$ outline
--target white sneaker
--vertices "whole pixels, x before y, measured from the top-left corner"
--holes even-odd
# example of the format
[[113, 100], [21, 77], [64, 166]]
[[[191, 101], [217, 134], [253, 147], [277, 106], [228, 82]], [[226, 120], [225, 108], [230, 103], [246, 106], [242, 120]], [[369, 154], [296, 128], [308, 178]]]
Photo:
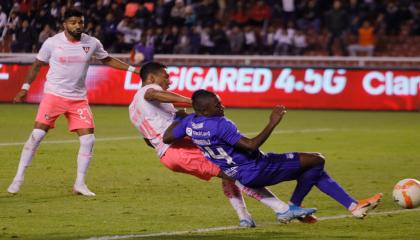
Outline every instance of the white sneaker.
[[20, 189], [20, 187], [23, 183], [23, 180], [13, 180], [13, 181], [10, 185], [7, 190], [9, 193], [14, 194], [18, 193]]
[[86, 196], [96, 196], [96, 194], [90, 191], [86, 185], [84, 184], [82, 185], [74, 185], [73, 188], [73, 193]]

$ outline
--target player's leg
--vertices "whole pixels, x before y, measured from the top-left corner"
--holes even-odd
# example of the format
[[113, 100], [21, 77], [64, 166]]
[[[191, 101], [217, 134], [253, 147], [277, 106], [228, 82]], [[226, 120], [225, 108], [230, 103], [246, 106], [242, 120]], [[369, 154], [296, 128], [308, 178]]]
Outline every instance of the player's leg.
[[65, 115], [68, 121], [69, 130], [78, 134], [80, 144], [77, 159], [77, 175], [75, 183], [73, 187], [73, 192], [77, 194], [88, 196], [95, 196], [95, 193], [91, 192], [86, 185], [85, 181], [85, 177], [90, 164], [92, 158], [94, 142], [95, 142], [94, 129], [93, 115], [87, 102], [83, 100], [81, 101], [70, 101], [69, 104], [70, 105], [69, 110]]
[[315, 153], [299, 153], [302, 167], [302, 174], [297, 178], [298, 183], [292, 196], [291, 201], [294, 205], [300, 206], [304, 198], [309, 192], [314, 185], [320, 190], [334, 199], [353, 213], [356, 217], [362, 218], [366, 215], [367, 211], [375, 207], [380, 201], [382, 194], [377, 194], [371, 198], [364, 200], [358, 201], [353, 198], [332, 178], [328, 174], [324, 169], [325, 160], [322, 155]]
[[17, 171], [12, 183], [8, 188], [8, 192], [14, 194], [19, 192], [21, 184], [23, 184], [25, 171], [31, 162], [39, 145], [49, 130], [49, 126], [41, 123], [36, 122], [34, 128], [31, 133], [22, 150], [18, 167]]
[[288, 211], [289, 207], [286, 203], [277, 198], [277, 196], [272, 193], [268, 188], [264, 187], [257, 188], [253, 188], [247, 187], [243, 185], [238, 181], [237, 182], [236, 180], [235, 185], [239, 187], [240, 190], [248, 196], [255, 199], [270, 208], [276, 213]]
[[17, 172], [12, 183], [8, 188], [8, 192], [13, 194], [18, 192], [24, 180], [24, 174], [27, 168], [30, 164], [33, 158], [38, 147], [43, 139], [47, 133], [49, 129], [54, 128], [54, 124], [56, 120], [64, 111], [61, 103], [59, 98], [53, 95], [49, 94], [44, 94], [41, 102], [38, 108], [38, 111], [36, 116], [34, 128], [31, 133], [22, 150], [18, 167]]
[[214, 177], [220, 177], [226, 180], [222, 180], [222, 186], [223, 192], [236, 212], [240, 221], [240, 226], [247, 227], [255, 227], [255, 224], [251, 216], [247, 210], [246, 205], [243, 199], [241, 192], [232, 180], [221, 172], [220, 168], [205, 158], [198, 148], [190, 143], [184, 143], [171, 145], [161, 157], [160, 160], [163, 165], [175, 172], [179, 172], [189, 174], [201, 179], [208, 181]]
[[234, 181], [227, 179], [222, 178], [222, 188], [225, 195], [236, 212], [240, 221], [240, 226], [245, 227], [251, 228], [256, 226], [256, 225], [251, 215], [248, 211], [240, 189], [236, 186]]

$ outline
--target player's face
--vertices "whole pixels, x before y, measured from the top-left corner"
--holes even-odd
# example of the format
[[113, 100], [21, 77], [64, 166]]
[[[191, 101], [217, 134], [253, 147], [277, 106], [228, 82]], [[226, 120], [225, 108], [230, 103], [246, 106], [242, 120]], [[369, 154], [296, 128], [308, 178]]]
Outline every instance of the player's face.
[[84, 17], [80, 17], [74, 16], [69, 18], [63, 23], [63, 24], [65, 31], [67, 31], [69, 35], [76, 39], [80, 39], [81, 37], [81, 35], [84, 29]]
[[162, 68], [158, 73], [153, 76], [155, 78], [154, 82], [162, 87], [162, 89], [167, 90], [169, 87], [171, 83], [170, 78], [169, 80], [169, 75], [166, 71], [166, 70]]
[[206, 111], [208, 111], [210, 116], [224, 116], [224, 111], [225, 107], [224, 106], [221, 102], [220, 98], [217, 94], [214, 98], [211, 98], [209, 105], [209, 109]]

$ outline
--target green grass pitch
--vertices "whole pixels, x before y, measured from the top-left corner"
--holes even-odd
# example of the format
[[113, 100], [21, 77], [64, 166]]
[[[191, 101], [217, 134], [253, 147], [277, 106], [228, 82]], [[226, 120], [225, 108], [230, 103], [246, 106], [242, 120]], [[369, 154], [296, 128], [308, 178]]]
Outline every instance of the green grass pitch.
[[[134, 235], [139, 237], [149, 233], [175, 232], [238, 225], [238, 219], [221, 191], [220, 180], [215, 179], [207, 183], [187, 175], [173, 173], [160, 164], [153, 150], [147, 147], [130, 124], [126, 107], [92, 106], [95, 117], [97, 141], [87, 179], [88, 186], [98, 195], [91, 198], [72, 195], [71, 189], [75, 176], [78, 146], [77, 137], [67, 131], [66, 121], [63, 117], [58, 120], [56, 129], [52, 130], [41, 145], [32, 164], [28, 169], [24, 184], [19, 195], [11, 195], [5, 192], [15, 173], [22, 144], [29, 136], [37, 109], [37, 105], [22, 105], [0, 104], [0, 239], [83, 239], [97, 236]], [[372, 215], [363, 220], [348, 218], [329, 219], [310, 225], [295, 222], [287, 225], [276, 224], [274, 215], [271, 210], [252, 199], [245, 197], [249, 209], [258, 225], [257, 229], [236, 229], [151, 237], [147, 239], [370, 239], [420, 239], [420, 211], [394, 213], [401, 209], [393, 202], [391, 197], [393, 185], [402, 178], [420, 178], [420, 113], [391, 112], [317, 111], [289, 110], [271, 138], [263, 145], [262, 150], [279, 152], [298, 151], [320, 151], [327, 157], [326, 167], [329, 173], [356, 198], [365, 198], [377, 192], [384, 192], [384, 201], [373, 213], [390, 212], [386, 214]], [[226, 109], [226, 115], [236, 122], [240, 131], [252, 137], [266, 125], [270, 110], [242, 109]], [[329, 217], [349, 214], [340, 205], [314, 188], [305, 201], [305, 206], [318, 208], [317, 217]], [[294, 181], [270, 187], [280, 198], [287, 201], [294, 187]], [[76, 140], [57, 143], [63, 140]]]

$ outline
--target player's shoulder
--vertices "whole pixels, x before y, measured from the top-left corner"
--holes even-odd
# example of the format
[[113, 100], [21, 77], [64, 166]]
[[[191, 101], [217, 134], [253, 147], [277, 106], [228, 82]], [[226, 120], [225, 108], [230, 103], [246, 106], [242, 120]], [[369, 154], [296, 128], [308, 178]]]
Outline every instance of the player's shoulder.
[[148, 84], [146, 85], [141, 87], [140, 89], [144, 89], [142, 90], [146, 91], [149, 89], [163, 90], [161, 86], [155, 83], [150, 83], [152, 84]]
[[83, 33], [82, 32], [81, 41], [82, 43], [87, 44], [93, 44], [98, 45], [96, 44], [101, 44], [100, 40], [93, 36]]

